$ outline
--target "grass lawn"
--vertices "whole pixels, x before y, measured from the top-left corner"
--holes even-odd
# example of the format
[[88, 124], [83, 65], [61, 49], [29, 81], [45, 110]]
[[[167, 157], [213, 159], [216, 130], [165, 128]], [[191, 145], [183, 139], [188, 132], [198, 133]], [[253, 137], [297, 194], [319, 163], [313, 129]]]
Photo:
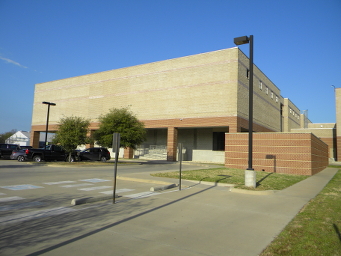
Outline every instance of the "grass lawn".
[[300, 212], [286, 227], [281, 233], [263, 252], [260, 256], [285, 255], [307, 255], [311, 256], [320, 255], [332, 256], [341, 255], [341, 168], [334, 177], [321, 192], [304, 207]]
[[[245, 180], [245, 170], [237, 169], [226, 168], [222, 167], [223, 168], [216, 168], [199, 170], [185, 171], [182, 172], [182, 179], [190, 180], [194, 180], [214, 182], [222, 183], [235, 184], [235, 188], [239, 188], [257, 190], [281, 190], [294, 184], [305, 179], [310, 176], [300, 175], [295, 175], [274, 173], [270, 173], [266, 172], [256, 171], [256, 175], [257, 187], [253, 189], [244, 186]], [[152, 176], [161, 177], [175, 178], [179, 179], [179, 172], [165, 172], [161, 173], [151, 174]]]

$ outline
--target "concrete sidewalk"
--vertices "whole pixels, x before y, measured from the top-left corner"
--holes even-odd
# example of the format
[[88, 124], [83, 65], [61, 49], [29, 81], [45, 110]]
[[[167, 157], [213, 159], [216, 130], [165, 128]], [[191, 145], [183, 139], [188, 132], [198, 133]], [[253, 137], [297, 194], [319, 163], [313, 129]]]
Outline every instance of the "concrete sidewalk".
[[[65, 240], [52, 246], [43, 246], [30, 255], [133, 255], [231, 255], [254, 256], [260, 254], [306, 204], [320, 192], [335, 174], [338, 169], [334, 168], [327, 168], [321, 172], [307, 179], [279, 192], [267, 195], [261, 195], [243, 194], [230, 192], [229, 188], [192, 183], [190, 188], [179, 191], [171, 190], [151, 197], [135, 200], [123, 201], [111, 206], [105, 206], [106, 219], [97, 223], [89, 223], [87, 231]], [[119, 214], [115, 211], [118, 207], [122, 213], [129, 209], [129, 214]], [[148, 179], [167, 180], [149, 176]], [[138, 201], [138, 207], [133, 207]], [[141, 173], [140, 178], [146, 175]]]

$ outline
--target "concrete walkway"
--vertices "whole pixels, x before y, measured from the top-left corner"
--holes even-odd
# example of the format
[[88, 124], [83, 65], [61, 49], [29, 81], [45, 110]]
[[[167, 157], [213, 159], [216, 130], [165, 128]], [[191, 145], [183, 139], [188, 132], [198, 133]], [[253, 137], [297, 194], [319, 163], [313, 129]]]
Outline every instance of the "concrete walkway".
[[[106, 215], [111, 214], [111, 217], [102, 222], [90, 223], [88, 231], [75, 237], [37, 251], [31, 255], [83, 255], [130, 255], [172, 255], [211, 255], [252, 256], [259, 255], [307, 203], [319, 193], [337, 172], [337, 168], [327, 168], [321, 172], [307, 179], [279, 192], [266, 195], [246, 194], [230, 192], [229, 188], [199, 184], [186, 183], [190, 188], [179, 191], [171, 190], [151, 197], [134, 200], [122, 201], [111, 207], [106, 206]], [[155, 178], [141, 173], [140, 178], [168, 181], [168, 179]], [[130, 214], [121, 214], [128, 211]], [[120, 211], [115, 212], [119, 207]]]

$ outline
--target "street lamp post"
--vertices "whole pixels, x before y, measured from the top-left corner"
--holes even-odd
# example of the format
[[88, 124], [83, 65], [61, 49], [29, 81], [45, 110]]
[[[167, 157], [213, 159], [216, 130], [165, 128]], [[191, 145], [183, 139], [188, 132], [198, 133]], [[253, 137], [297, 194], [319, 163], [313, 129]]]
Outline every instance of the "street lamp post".
[[44, 149], [46, 149], [47, 138], [48, 128], [49, 118], [50, 106], [53, 105], [51, 106], [56, 106], [56, 103], [48, 102], [44, 102], [46, 101], [42, 102], [42, 104], [44, 104], [48, 105], [47, 117], [46, 126], [46, 132], [45, 136]]
[[248, 167], [245, 172], [245, 185], [248, 186], [252, 187], [256, 187], [256, 174], [252, 166], [252, 158], [253, 136], [253, 35], [248, 36], [250, 37], [245, 36], [236, 38], [234, 38], [234, 42], [236, 45], [240, 45], [249, 43], [249, 98], [249, 133], [248, 144], [249, 142], [248, 149]]

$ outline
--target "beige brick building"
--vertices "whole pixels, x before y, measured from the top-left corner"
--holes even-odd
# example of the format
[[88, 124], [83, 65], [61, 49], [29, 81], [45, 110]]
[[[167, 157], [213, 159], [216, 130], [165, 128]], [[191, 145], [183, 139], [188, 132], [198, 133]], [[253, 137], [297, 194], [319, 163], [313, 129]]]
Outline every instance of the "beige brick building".
[[[109, 109], [127, 107], [144, 123], [147, 130], [147, 141], [133, 153], [130, 149], [125, 151], [125, 157], [132, 157], [159, 158], [175, 161], [177, 153], [177, 144], [181, 142], [185, 150], [184, 156], [186, 160], [223, 163], [225, 159], [225, 133], [248, 132], [248, 66], [249, 60], [238, 47], [226, 49], [124, 68], [37, 84], [35, 88], [31, 136], [31, 141], [35, 147], [40, 133], [45, 131], [46, 117], [46, 106], [41, 102], [48, 101], [58, 104], [50, 110], [49, 132], [55, 131], [59, 120], [64, 116], [78, 116], [91, 119], [91, 131], [98, 129], [98, 116], [107, 113]], [[279, 89], [261, 70], [254, 66], [254, 132], [290, 132], [294, 129], [302, 129], [307, 127], [310, 122], [288, 98], [283, 98]], [[331, 135], [329, 130], [326, 137]]]

